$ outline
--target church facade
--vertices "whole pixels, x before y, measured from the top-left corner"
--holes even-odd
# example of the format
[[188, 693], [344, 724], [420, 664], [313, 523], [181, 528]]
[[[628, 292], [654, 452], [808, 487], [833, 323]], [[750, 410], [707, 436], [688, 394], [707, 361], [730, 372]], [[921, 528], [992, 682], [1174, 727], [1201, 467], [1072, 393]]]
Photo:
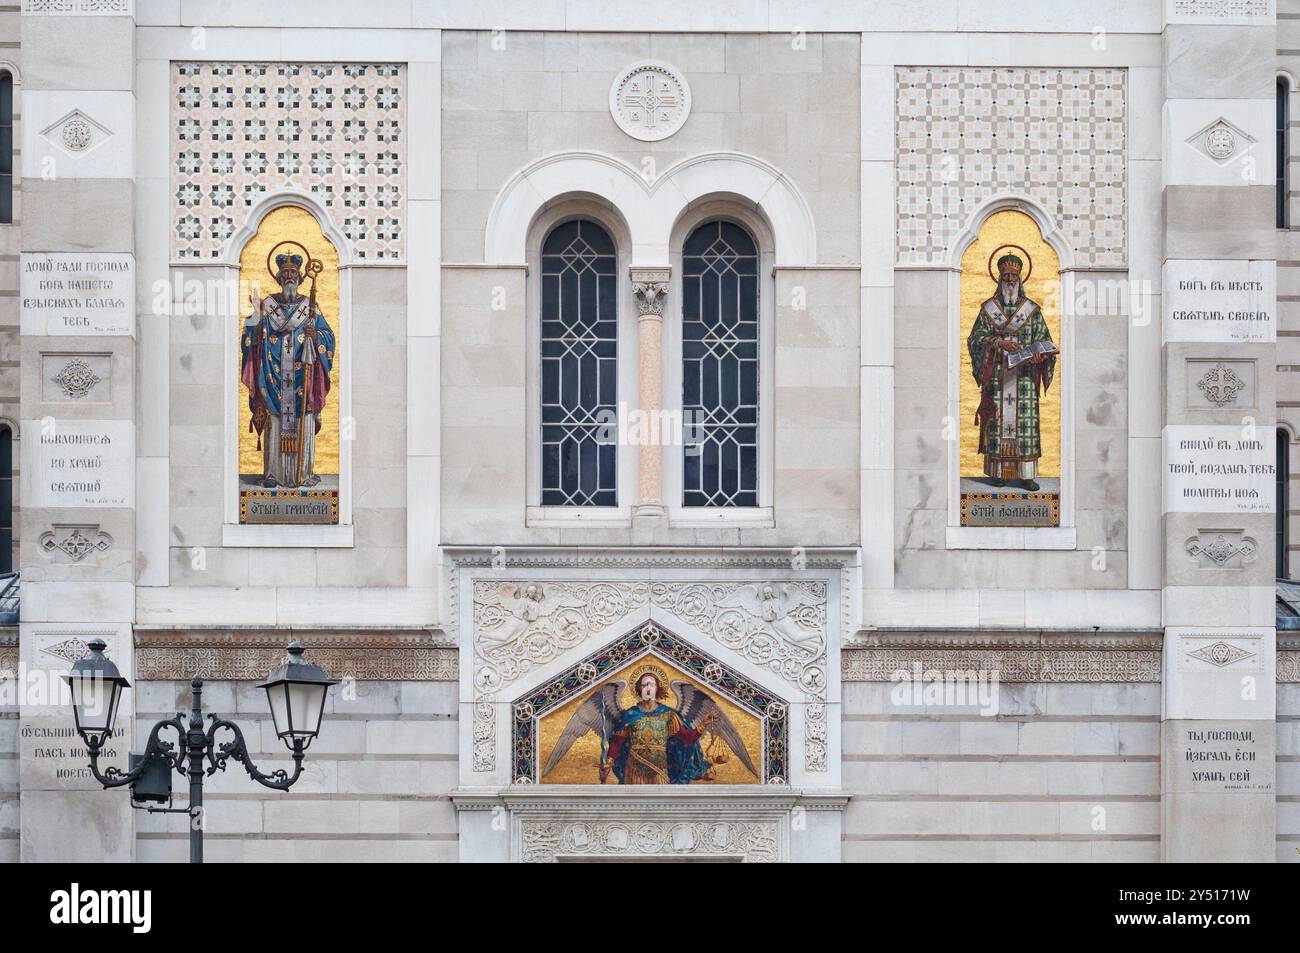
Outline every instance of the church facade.
[[756, 861], [1300, 861], [1300, 623], [1282, 598], [1300, 533], [1287, 517], [1299, 444], [1299, 263], [1291, 129], [1300, 119], [1300, 2], [1293, 0], [1036, 1], [996, 12], [953, 0], [893, 4], [488, 2], [316, 3], [303, 18], [243, 0], [26, 0], [0, 13], [0, 566], [13, 617], [0, 630], [0, 860], [184, 861], [193, 819], [139, 809], [92, 774], [60, 677], [98, 641], [131, 684], [98, 765], [127, 769], [157, 723], [189, 709], [192, 677], [202, 677], [205, 710], [237, 723], [260, 770], [294, 769], [259, 686], [293, 641], [337, 683], [293, 788], [267, 791], [236, 766], [207, 778], [202, 822], [207, 860], [534, 862], [658, 859]]

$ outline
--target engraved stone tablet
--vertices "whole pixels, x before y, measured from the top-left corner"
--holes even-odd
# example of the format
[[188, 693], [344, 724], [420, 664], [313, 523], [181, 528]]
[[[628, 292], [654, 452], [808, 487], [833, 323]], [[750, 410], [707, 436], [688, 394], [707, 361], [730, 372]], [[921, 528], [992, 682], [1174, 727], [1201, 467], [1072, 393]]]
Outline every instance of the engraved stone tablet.
[[24, 468], [25, 504], [35, 507], [129, 507], [133, 505], [134, 471], [134, 423], [128, 420], [83, 420], [47, 418], [29, 421], [26, 432], [36, 435], [31, 439], [30, 466]]
[[1228, 425], [1180, 425], [1166, 427], [1164, 431], [1164, 484], [1166, 512], [1272, 512], [1274, 507], [1274, 480], [1275, 464], [1272, 440], [1259, 435], [1249, 436], [1246, 428]]
[[134, 263], [132, 255], [111, 253], [23, 253], [20, 260], [21, 330], [26, 335], [132, 335], [134, 326]]
[[1167, 780], [1168, 793], [1265, 792], [1273, 790], [1276, 776], [1273, 723], [1264, 721], [1208, 719], [1170, 723], [1166, 729], [1175, 732]]
[[1276, 338], [1275, 312], [1276, 302], [1276, 263], [1271, 261], [1223, 260], [1169, 260], [1164, 266], [1164, 335], [1167, 342], [1273, 342]]

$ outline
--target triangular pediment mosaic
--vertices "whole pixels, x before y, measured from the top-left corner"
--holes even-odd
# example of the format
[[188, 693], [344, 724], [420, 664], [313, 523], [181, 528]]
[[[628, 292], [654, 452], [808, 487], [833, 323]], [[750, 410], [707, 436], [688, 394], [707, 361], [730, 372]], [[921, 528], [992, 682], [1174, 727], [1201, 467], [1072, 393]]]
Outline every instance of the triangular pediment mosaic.
[[784, 784], [788, 775], [788, 702], [657, 624], [648, 621], [514, 700], [512, 707], [513, 782], [517, 784], [688, 784], [693, 783]]

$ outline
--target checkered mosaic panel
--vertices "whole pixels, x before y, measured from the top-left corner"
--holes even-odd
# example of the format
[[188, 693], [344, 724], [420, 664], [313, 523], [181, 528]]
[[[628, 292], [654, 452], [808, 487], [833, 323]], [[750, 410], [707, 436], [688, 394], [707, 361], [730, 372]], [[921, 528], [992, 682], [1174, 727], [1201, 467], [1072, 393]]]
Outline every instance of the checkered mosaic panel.
[[1051, 214], [1082, 267], [1125, 267], [1127, 263], [1126, 224], [1126, 77], [1123, 69], [904, 67], [896, 70], [897, 259], [899, 264], [939, 264], [948, 261], [952, 246], [974, 212], [995, 195], [1016, 195], [1035, 200]]
[[208, 261], [218, 258], [224, 243], [244, 221], [251, 207], [268, 193], [289, 187], [313, 195], [327, 210], [335, 226], [351, 242], [353, 258], [363, 261], [393, 261], [404, 256], [405, 136], [406, 70], [395, 64], [173, 63], [172, 184], [173, 193], [172, 250], [173, 259]]

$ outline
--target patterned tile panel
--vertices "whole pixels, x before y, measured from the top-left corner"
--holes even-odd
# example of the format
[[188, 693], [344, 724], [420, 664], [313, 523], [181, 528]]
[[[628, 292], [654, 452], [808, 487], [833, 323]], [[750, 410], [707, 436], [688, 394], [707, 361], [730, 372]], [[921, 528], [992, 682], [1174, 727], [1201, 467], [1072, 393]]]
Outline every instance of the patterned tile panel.
[[1047, 210], [1073, 248], [1078, 267], [1124, 267], [1126, 263], [1126, 75], [1123, 69], [983, 68], [971, 67], [901, 67], [896, 72], [897, 260], [899, 264], [943, 264], [973, 212], [995, 195], [1012, 194], [1031, 198]]
[[353, 258], [362, 261], [396, 261], [404, 256], [405, 140], [405, 70], [393, 64], [175, 63], [172, 69], [173, 114], [172, 143], [172, 255], [175, 260], [211, 261], [219, 256], [223, 242], [242, 224], [250, 208], [267, 193], [288, 187], [312, 194], [328, 211], [334, 224], [352, 244]]

